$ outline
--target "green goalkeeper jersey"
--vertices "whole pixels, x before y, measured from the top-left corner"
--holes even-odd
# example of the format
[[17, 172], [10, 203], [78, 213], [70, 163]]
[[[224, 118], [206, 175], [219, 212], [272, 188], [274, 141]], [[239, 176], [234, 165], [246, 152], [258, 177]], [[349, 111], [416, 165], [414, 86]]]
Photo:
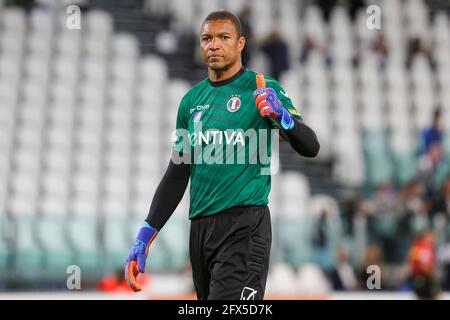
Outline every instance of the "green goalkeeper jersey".
[[[213, 83], [207, 78], [196, 85], [182, 98], [178, 111], [176, 125], [176, 136], [172, 149], [183, 155], [183, 161], [190, 163], [190, 203], [189, 218], [212, 215], [235, 206], [260, 205], [267, 205], [271, 185], [270, 166], [273, 139], [278, 139], [277, 131], [278, 127], [275, 121], [261, 116], [255, 105], [253, 93], [256, 89], [256, 73], [244, 68], [232, 78], [219, 82]], [[278, 82], [270, 77], [266, 77], [266, 86], [274, 89], [283, 105], [293, 116], [301, 119], [300, 115], [293, 105], [291, 100]]]

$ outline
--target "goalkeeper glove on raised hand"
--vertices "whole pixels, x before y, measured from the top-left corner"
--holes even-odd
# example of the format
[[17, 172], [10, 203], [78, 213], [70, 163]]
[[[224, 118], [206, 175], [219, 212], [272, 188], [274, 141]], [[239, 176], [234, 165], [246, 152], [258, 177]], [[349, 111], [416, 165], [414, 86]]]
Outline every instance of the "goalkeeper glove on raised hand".
[[291, 130], [294, 126], [294, 122], [293, 118], [289, 112], [284, 108], [275, 91], [273, 88], [263, 87], [265, 88], [260, 88], [254, 91], [253, 95], [255, 100], [255, 103], [262, 117], [269, 117], [275, 120], [283, 130]]
[[145, 266], [149, 248], [151, 243], [157, 235], [158, 231], [154, 228], [149, 225], [146, 221], [141, 228], [138, 234], [134, 244], [127, 259], [125, 263], [125, 278], [127, 282], [133, 291], [137, 292], [142, 290], [141, 286], [137, 283], [137, 276], [141, 273], [145, 273]]

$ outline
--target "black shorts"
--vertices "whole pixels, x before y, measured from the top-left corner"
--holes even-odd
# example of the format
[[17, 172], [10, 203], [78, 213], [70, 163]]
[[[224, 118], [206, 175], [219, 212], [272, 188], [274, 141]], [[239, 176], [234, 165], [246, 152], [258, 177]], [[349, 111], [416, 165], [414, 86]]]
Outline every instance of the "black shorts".
[[193, 278], [198, 300], [216, 300], [220, 299], [235, 300], [243, 299], [248, 300], [263, 300], [268, 271], [271, 243], [271, 225], [269, 208], [265, 206], [248, 206], [246, 207], [235, 207], [210, 216], [198, 218], [191, 221], [190, 238], [190, 257], [192, 265]]

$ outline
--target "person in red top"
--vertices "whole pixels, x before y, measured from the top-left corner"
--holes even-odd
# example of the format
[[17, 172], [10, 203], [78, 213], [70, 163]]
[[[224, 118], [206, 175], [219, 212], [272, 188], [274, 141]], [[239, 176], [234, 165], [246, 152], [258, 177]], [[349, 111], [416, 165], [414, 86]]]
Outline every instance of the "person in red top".
[[[127, 292], [131, 293], [132, 291], [129, 285], [124, 276], [123, 269], [118, 269], [113, 273], [102, 278], [96, 286], [96, 290], [107, 293], [125, 293]], [[149, 286], [150, 282], [150, 275], [141, 275], [140, 280], [141, 285], [145, 287], [145, 286]]]
[[411, 274], [413, 288], [416, 294], [419, 299], [435, 299], [439, 291], [439, 287], [435, 275], [436, 258], [435, 243], [435, 235], [432, 230], [428, 229], [421, 233], [410, 249], [409, 259], [409, 263]]

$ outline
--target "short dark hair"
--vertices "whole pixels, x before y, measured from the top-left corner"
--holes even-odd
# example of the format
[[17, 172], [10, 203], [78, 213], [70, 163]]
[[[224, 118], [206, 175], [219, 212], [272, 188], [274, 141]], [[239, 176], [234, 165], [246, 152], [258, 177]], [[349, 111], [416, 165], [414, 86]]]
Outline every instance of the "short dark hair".
[[220, 10], [212, 12], [204, 19], [204, 20], [202, 24], [202, 28], [206, 21], [223, 20], [228, 20], [232, 22], [232, 23], [235, 27], [238, 37], [242, 37], [242, 28], [240, 20], [238, 17], [229, 11], [225, 10]]

